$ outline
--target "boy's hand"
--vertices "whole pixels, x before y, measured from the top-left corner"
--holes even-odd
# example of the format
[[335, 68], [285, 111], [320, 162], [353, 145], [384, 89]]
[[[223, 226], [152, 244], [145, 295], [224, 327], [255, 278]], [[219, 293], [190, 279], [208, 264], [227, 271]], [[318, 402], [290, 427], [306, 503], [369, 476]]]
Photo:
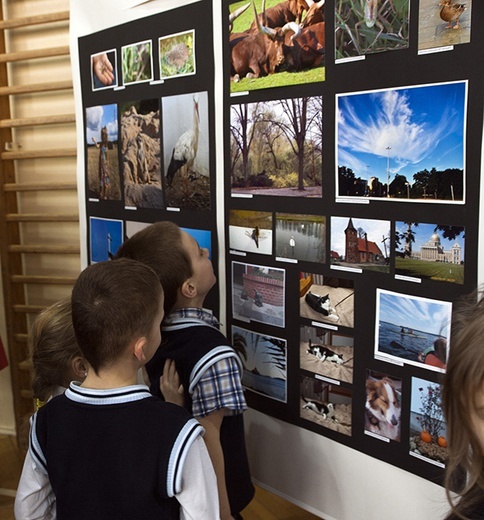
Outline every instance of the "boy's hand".
[[173, 360], [167, 359], [164, 364], [163, 373], [160, 379], [160, 389], [166, 401], [172, 403], [183, 406], [184, 402], [183, 392], [184, 392], [183, 386], [180, 382], [179, 376], [176, 370], [175, 363]]

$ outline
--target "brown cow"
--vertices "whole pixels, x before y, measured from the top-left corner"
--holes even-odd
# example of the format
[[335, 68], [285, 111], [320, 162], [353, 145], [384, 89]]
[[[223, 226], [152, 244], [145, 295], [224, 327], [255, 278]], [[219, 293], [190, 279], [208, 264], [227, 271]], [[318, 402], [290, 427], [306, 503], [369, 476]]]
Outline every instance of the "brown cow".
[[308, 8], [306, 16], [301, 24], [303, 28], [317, 23], [325, 21], [324, 14], [324, 8], [325, 0], [321, 0], [318, 2], [309, 3], [313, 1], [308, 2], [309, 8]]
[[254, 4], [253, 5], [256, 24], [258, 29], [258, 33], [239, 33], [231, 35], [230, 39], [231, 49], [231, 74], [235, 82], [242, 77], [258, 77], [273, 74], [276, 70], [284, 61], [284, 57], [283, 44], [285, 35], [290, 29], [289, 27], [277, 28], [270, 28], [261, 24]]
[[[267, 27], [274, 28], [282, 27], [289, 22], [297, 21], [295, 23], [300, 23], [303, 13], [308, 10], [308, 6], [305, 0], [285, 0], [274, 6], [267, 9], [265, 9], [265, 0], [262, 1], [262, 24]], [[257, 31], [257, 25], [255, 20], [250, 27], [249, 31], [253, 32]]]
[[300, 27], [292, 25], [293, 34], [286, 34], [284, 46], [285, 62], [289, 70], [298, 70], [320, 66], [323, 61], [325, 53], [325, 22], [320, 22], [301, 29]]

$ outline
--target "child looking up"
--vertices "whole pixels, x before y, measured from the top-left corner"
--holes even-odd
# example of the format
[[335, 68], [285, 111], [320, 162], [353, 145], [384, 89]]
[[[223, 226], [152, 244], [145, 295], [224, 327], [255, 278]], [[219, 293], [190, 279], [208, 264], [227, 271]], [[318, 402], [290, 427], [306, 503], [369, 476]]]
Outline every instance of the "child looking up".
[[185, 406], [207, 431], [204, 438], [216, 473], [219, 494], [221, 519], [241, 518], [240, 513], [253, 498], [254, 490], [250, 476], [244, 437], [243, 412], [247, 407], [241, 383], [242, 366], [239, 358], [224, 336], [218, 329], [218, 323], [211, 313], [203, 309], [204, 299], [217, 280], [206, 249], [201, 248], [193, 237], [171, 222], [157, 222], [138, 232], [126, 241], [117, 252], [117, 257], [129, 257], [149, 265], [157, 274], [165, 290], [165, 317], [162, 328], [163, 343], [146, 367], [150, 380], [152, 393], [159, 395], [159, 380], [166, 362], [173, 360], [185, 392]]
[[15, 516], [24, 520], [35, 518], [64, 520], [157, 519], [216, 520], [219, 516], [215, 477], [206, 448], [201, 437], [203, 429], [182, 407], [165, 402], [151, 395], [146, 386], [137, 384], [137, 371], [151, 359], [160, 342], [160, 324], [163, 317], [163, 291], [156, 275], [148, 266], [127, 259], [92, 264], [80, 274], [72, 292], [72, 319], [77, 341], [88, 366], [88, 375], [82, 384], [71, 383], [65, 393], [52, 399], [36, 412], [31, 421], [30, 445], [16, 497]]
[[29, 348], [31, 353], [33, 368], [32, 388], [34, 397], [37, 401], [37, 409], [51, 398], [64, 392], [71, 381], [83, 381], [87, 375], [86, 363], [77, 343], [72, 323], [71, 304], [71, 298], [66, 298], [44, 309], [36, 318], [29, 335]]

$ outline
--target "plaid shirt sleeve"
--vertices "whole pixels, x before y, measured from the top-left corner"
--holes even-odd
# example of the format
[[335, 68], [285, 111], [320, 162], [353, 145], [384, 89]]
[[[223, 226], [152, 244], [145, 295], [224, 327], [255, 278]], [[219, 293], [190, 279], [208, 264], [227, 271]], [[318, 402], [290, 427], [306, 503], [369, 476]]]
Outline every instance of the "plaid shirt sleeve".
[[223, 408], [228, 409], [233, 416], [247, 410], [247, 406], [243, 392], [239, 369], [236, 361], [232, 358], [226, 358], [215, 363], [207, 369], [193, 390], [192, 397], [192, 413], [194, 417], [203, 417]]

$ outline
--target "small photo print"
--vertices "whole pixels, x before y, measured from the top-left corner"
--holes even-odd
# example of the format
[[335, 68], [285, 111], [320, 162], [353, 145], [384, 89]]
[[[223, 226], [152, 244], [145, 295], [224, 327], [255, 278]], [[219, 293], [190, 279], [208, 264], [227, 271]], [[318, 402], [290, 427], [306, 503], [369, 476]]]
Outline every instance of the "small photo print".
[[233, 318], [245, 321], [255, 321], [279, 327], [285, 327], [285, 270], [270, 267], [237, 262], [232, 262], [232, 272]]
[[322, 110], [323, 102], [321, 96], [273, 100], [232, 105], [230, 112], [230, 172], [232, 196], [259, 195], [312, 198], [320, 198], [322, 194], [322, 151], [323, 139]]
[[442, 48], [447, 49], [456, 45], [469, 43], [471, 36], [472, 0], [466, 0], [465, 4], [452, 0], [444, 0], [438, 3], [433, 0], [420, 0], [419, 4], [418, 37], [418, 51], [425, 51]]
[[118, 86], [117, 58], [117, 49], [113, 49], [91, 55], [91, 71], [92, 89], [95, 90], [114, 88]]
[[153, 70], [152, 43], [150, 39], [130, 45], [124, 46], [121, 49], [123, 85], [127, 85], [152, 81], [154, 79]]
[[230, 249], [234, 250], [267, 255], [272, 255], [273, 220], [272, 213], [267, 212], [244, 210], [230, 210], [229, 217], [229, 239]]
[[279, 258], [302, 261], [325, 263], [326, 243], [326, 216], [280, 213], [276, 213], [276, 226], [275, 230], [276, 238], [276, 256]]
[[410, 0], [394, 0], [390, 2], [378, 2], [378, 0], [367, 0], [363, 2], [351, 0], [341, 0], [335, 4], [334, 14], [335, 18], [335, 60], [358, 56], [408, 48], [409, 18]]
[[405, 202], [463, 204], [465, 192], [465, 145], [467, 106], [467, 81], [430, 84], [336, 95], [336, 122], [337, 148], [336, 195], [340, 198], [355, 198], [394, 202]]
[[348, 279], [329, 277], [319, 274], [314, 273], [300, 272], [300, 316], [315, 321], [338, 326], [354, 328], [354, 282]]
[[411, 455], [444, 468], [448, 455], [447, 451], [446, 426], [442, 405], [442, 388], [440, 384], [412, 376], [411, 392], [410, 433], [409, 445]]
[[388, 441], [400, 441], [401, 429], [401, 406], [402, 384], [401, 379], [391, 377], [389, 375], [367, 370], [366, 389], [365, 418], [365, 433], [380, 439]]
[[119, 220], [100, 218], [94, 217], [90, 217], [89, 221], [90, 227], [90, 263], [94, 263], [111, 260], [123, 241], [123, 221]]
[[121, 152], [123, 159], [124, 196], [125, 206], [141, 208], [164, 208], [160, 168], [160, 112], [158, 99], [145, 99], [125, 103], [120, 105], [121, 123]]
[[117, 104], [87, 107], [85, 112], [86, 124], [87, 170], [87, 194], [89, 199], [108, 200], [121, 200], [122, 196], [118, 152], [118, 117]]
[[330, 260], [333, 267], [343, 270], [369, 270], [384, 273], [390, 273], [390, 251], [391, 247], [390, 234], [390, 221], [344, 217], [331, 217], [331, 243]]
[[342, 381], [351, 384], [353, 380], [354, 337], [316, 327], [305, 326], [301, 326], [300, 331], [300, 368], [332, 380]]
[[167, 79], [192, 75], [196, 73], [195, 51], [195, 31], [192, 30], [159, 38], [159, 57], [160, 75], [161, 79]]
[[352, 428], [352, 395], [351, 391], [336, 385], [332, 385], [313, 377], [301, 376], [301, 386], [300, 415], [301, 419], [307, 420], [321, 426], [345, 435], [351, 436]]
[[465, 228], [457, 226], [438, 225], [414, 222], [405, 222], [397, 221], [395, 225], [395, 273], [401, 277], [407, 277], [419, 280], [426, 279], [460, 284], [464, 284], [464, 276]]
[[434, 371], [445, 372], [450, 336], [452, 303], [388, 291], [377, 288], [375, 340], [375, 357], [384, 361], [400, 364], [408, 364]]
[[209, 138], [209, 109], [208, 92], [204, 91], [172, 96], [161, 97], [162, 111], [163, 149], [163, 167], [167, 206], [172, 207], [195, 210], [210, 210], [210, 169]]
[[233, 325], [232, 330], [232, 342], [235, 349], [241, 358], [244, 368], [242, 383], [245, 388], [279, 401], [287, 402], [287, 347], [286, 340], [253, 332]]

